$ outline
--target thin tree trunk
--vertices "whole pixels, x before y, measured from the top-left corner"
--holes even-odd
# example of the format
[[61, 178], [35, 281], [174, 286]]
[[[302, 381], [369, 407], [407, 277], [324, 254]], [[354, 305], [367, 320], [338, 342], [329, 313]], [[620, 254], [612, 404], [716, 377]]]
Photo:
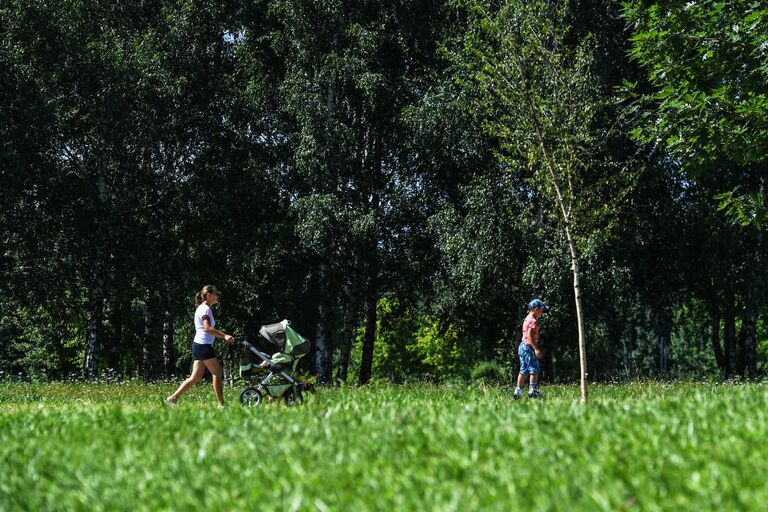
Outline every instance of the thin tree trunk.
[[757, 375], [756, 332], [756, 326], [757, 322], [756, 313], [756, 309], [754, 303], [754, 295], [749, 284], [747, 285], [744, 296], [744, 304], [742, 312], [742, 322], [741, 331], [739, 335], [740, 345], [740, 369], [745, 377], [753, 378]]
[[84, 365], [84, 377], [91, 380], [97, 376], [97, 372], [100, 353], [100, 348], [103, 332], [103, 311], [104, 299], [103, 284], [98, 278], [97, 283], [92, 292], [92, 298], [90, 306], [90, 311], [87, 334], [87, 341]]
[[327, 263], [323, 262], [320, 266], [319, 281], [320, 279], [320, 298], [318, 306], [318, 322], [316, 334], [316, 372], [318, 379], [318, 384], [326, 384], [332, 379], [330, 360], [330, 346], [331, 342], [329, 334], [330, 330], [328, 326], [329, 322], [328, 299], [328, 275], [329, 271]]
[[[359, 385], [368, 384], [372, 376], [373, 357], [376, 334], [379, 272], [378, 243], [379, 238], [377, 236], [369, 240], [368, 259], [369, 266], [368, 271], [369, 276], [366, 297], [366, 325], [363, 342], [361, 358], [361, 366], [359, 376]], [[371, 174], [377, 179], [382, 175], [383, 153], [383, 145], [384, 141], [381, 126], [377, 126], [371, 141]], [[373, 191], [368, 207], [369, 211], [377, 211], [380, 206], [380, 199], [377, 193]]]
[[724, 318], [724, 347], [726, 366], [726, 377], [729, 378], [733, 376], [735, 371], [737, 355], [736, 356], [735, 323], [735, 299], [732, 291], [726, 295]]
[[743, 377], [746, 375], [746, 338], [746, 326], [742, 323], [741, 328], [735, 336], [736, 348], [736, 361], [735, 372], [738, 376]]
[[[526, 102], [535, 127], [538, 144], [542, 151], [545, 163], [551, 179], [551, 183], [555, 190], [557, 202], [562, 218], [564, 230], [571, 255], [571, 268], [573, 276], [574, 299], [576, 307], [578, 335], [580, 370], [580, 380], [581, 402], [586, 404], [588, 400], [587, 378], [586, 340], [584, 320], [581, 302], [581, 293], [579, 280], [580, 276], [576, 246], [570, 230], [571, 216], [570, 206], [567, 208], [555, 170], [555, 165], [550, 157], [545, 144], [540, 121], [530, 96], [526, 96]], [[574, 191], [571, 189], [571, 197]]]
[[575, 302], [577, 318], [579, 351], [580, 371], [580, 379], [581, 403], [587, 403], [588, 399], [587, 377], [586, 344], [584, 320], [581, 301], [581, 293], [579, 281], [580, 271], [579, 273], [578, 258], [574, 240], [571, 235], [569, 226], [566, 219], [565, 231], [572, 258], [571, 266], [573, 277], [574, 298]]
[[144, 322], [144, 329], [142, 341], [142, 359], [141, 370], [143, 379], [146, 381], [150, 380], [152, 369], [151, 351], [152, 339], [152, 335], [154, 320], [154, 299], [152, 290], [148, 289], [145, 295]]
[[120, 358], [122, 346], [123, 318], [123, 307], [122, 298], [118, 289], [113, 280], [113, 284], [108, 293], [109, 295], [108, 303], [109, 313], [110, 337], [109, 346], [106, 352], [106, 359], [107, 367], [116, 373], [120, 373]]
[[164, 372], [166, 377], [170, 377], [175, 374], [176, 364], [176, 356], [173, 335], [173, 318], [169, 308], [166, 308], [164, 312], [163, 319], [162, 336]]
[[363, 341], [359, 379], [359, 384], [364, 385], [370, 381], [372, 373], [372, 368], [374, 345], [376, 334], [377, 312], [377, 291], [376, 276], [371, 276], [366, 297], [366, 324]]
[[[740, 335], [741, 346], [740, 361], [745, 376], [749, 378], [757, 377], [757, 309], [755, 289], [762, 289], [765, 282], [764, 274], [761, 269], [763, 256], [763, 231], [758, 231], [755, 240], [756, 251], [754, 264], [750, 266], [749, 278], [744, 286], [743, 295], [742, 325]], [[765, 178], [761, 177], [760, 188], [761, 195], [765, 192]]]
[[[352, 282], [349, 286], [346, 301], [343, 322], [343, 328], [340, 343], [340, 354], [337, 368], [336, 381], [340, 384], [346, 384], [348, 378], [349, 366], [352, 344], [353, 332], [355, 325], [355, 320], [359, 304], [359, 286], [357, 283], [358, 276], [362, 274], [360, 262], [360, 257], [355, 257], [354, 270], [351, 278]], [[362, 143], [363, 150], [361, 155], [360, 166], [361, 170], [367, 170], [369, 165], [370, 159], [373, 153], [371, 133], [371, 128], [369, 125], [365, 132]]]
[[[558, 183], [550, 162], [550, 175], [557, 194], [558, 203], [560, 207], [563, 218], [564, 229], [571, 256], [571, 267], [573, 278], [574, 299], [576, 308], [577, 319], [580, 373], [580, 380], [581, 402], [586, 404], [588, 400], [588, 394], [586, 348], [586, 340], [584, 319], [581, 301], [580, 276], [578, 255], [575, 243], [570, 230], [570, 216], [567, 210]], [[541, 137], [539, 137], [541, 146], [546, 155]]]
[[727, 379], [728, 375], [726, 360], [721, 343], [720, 335], [721, 319], [720, 308], [715, 299], [713, 299], [710, 304], [710, 317], [711, 343], [714, 355], [722, 376]]
[[105, 263], [104, 258], [106, 253], [104, 235], [101, 218], [106, 207], [107, 195], [106, 181], [103, 175], [98, 175], [96, 179], [96, 205], [95, 226], [93, 235], [95, 254], [94, 269], [93, 273], [94, 285], [92, 290], [90, 312], [87, 335], [87, 340], [84, 367], [84, 377], [89, 380], [96, 377], [103, 343], [104, 291], [105, 282], [104, 273]]
[[[329, 303], [329, 267], [326, 261], [321, 261], [319, 271], [318, 324], [316, 330], [315, 370], [319, 385], [327, 385], [332, 379], [331, 348], [331, 341], [329, 324], [330, 320]], [[333, 119], [335, 115], [335, 106], [336, 96], [333, 82], [330, 80], [326, 93], [326, 106], [329, 119]], [[328, 159], [322, 169], [328, 178], [327, 182], [332, 184], [332, 161]], [[333, 51], [336, 51], [338, 44], [338, 34], [333, 35]]]
[[659, 313], [658, 329], [659, 341], [659, 373], [664, 380], [668, 377], [669, 363], [668, 359], [669, 349], [668, 350], [671, 333], [671, 317], [669, 313], [666, 309], [662, 309]]
[[634, 364], [633, 353], [637, 344], [637, 327], [636, 322], [633, 318], [630, 328], [629, 345], [627, 349], [626, 359], [627, 370], [629, 375], [632, 376], [634, 375]]
[[340, 346], [340, 354], [337, 372], [337, 381], [343, 384], [347, 382], [349, 364], [351, 352], [352, 338], [353, 333], [356, 307], [354, 305], [352, 300], [350, 300], [345, 310], [344, 317], [344, 323]]

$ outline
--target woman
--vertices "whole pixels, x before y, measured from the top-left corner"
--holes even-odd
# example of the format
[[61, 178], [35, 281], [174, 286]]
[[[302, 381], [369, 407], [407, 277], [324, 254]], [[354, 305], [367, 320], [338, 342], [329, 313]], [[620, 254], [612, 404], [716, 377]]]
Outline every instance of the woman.
[[216, 322], [211, 307], [219, 302], [219, 293], [215, 286], [206, 285], [195, 296], [196, 309], [194, 319], [196, 332], [192, 345], [194, 360], [191, 376], [185, 380], [173, 394], [166, 399], [166, 403], [171, 406], [175, 406], [178, 399], [193, 385], [202, 380], [206, 367], [213, 376], [213, 387], [219, 407], [224, 407], [222, 380], [222, 370], [213, 350], [214, 337], [224, 339], [229, 345], [234, 341], [234, 337], [215, 329]]

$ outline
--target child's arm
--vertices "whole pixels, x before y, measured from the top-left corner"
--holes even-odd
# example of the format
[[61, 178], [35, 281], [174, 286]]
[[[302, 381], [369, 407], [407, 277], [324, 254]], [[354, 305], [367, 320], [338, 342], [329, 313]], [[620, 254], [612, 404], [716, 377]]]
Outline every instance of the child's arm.
[[534, 333], [535, 329], [531, 328], [527, 330], [527, 337], [530, 344], [534, 349], [536, 358], [540, 358], [541, 357], [541, 353], [538, 347], [537, 343], [535, 339]]

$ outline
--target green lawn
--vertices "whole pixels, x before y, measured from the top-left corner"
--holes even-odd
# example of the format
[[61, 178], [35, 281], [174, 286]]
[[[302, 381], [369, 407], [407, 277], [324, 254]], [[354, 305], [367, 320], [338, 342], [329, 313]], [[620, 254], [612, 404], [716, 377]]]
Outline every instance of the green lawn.
[[275, 403], [248, 410], [235, 403], [240, 388], [226, 388], [228, 407], [219, 411], [209, 386], [198, 385], [173, 410], [160, 404], [173, 385], [113, 384], [0, 384], [0, 510], [348, 510], [416, 511], [523, 510], [764, 510], [768, 499], [768, 387], [763, 385], [649, 384], [592, 387], [589, 406], [579, 404], [577, 387], [545, 387], [547, 402], [512, 401], [509, 391], [495, 388], [374, 386], [366, 389], [322, 390], [303, 406], [291, 408]]

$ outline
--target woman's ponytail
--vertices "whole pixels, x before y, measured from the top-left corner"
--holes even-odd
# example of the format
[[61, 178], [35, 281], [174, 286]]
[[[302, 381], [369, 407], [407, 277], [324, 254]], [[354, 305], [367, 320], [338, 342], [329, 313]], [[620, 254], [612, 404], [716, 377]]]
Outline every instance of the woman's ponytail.
[[211, 293], [219, 294], [217, 288], [213, 285], [205, 285], [195, 296], [195, 303], [196, 307], [203, 303], [206, 299], [206, 296]]

